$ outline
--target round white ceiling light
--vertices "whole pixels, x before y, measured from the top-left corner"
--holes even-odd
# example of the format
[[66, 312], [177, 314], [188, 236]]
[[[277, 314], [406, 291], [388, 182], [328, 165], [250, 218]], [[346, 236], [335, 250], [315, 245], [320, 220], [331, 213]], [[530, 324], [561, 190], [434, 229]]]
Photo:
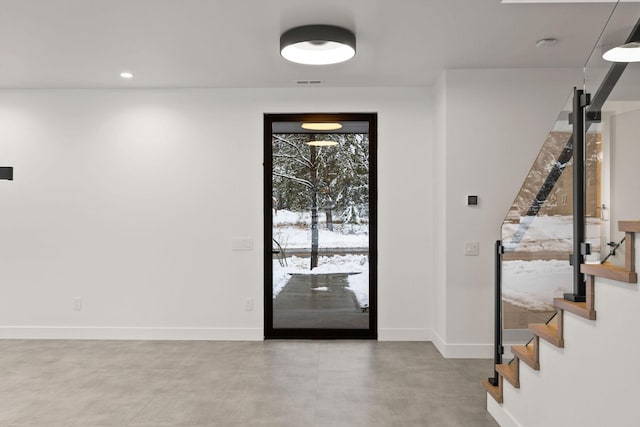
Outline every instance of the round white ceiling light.
[[120, 77], [124, 79], [131, 79], [133, 78], [133, 74], [132, 73], [127, 71], [124, 71], [120, 73]]
[[326, 65], [340, 63], [350, 59], [356, 54], [356, 41], [354, 33], [344, 28], [330, 25], [306, 25], [291, 29], [282, 34], [280, 41], [280, 50], [283, 57], [292, 62], [309, 65]]
[[603, 54], [603, 59], [612, 62], [640, 62], [640, 42], [630, 42], [623, 45], [610, 49]]

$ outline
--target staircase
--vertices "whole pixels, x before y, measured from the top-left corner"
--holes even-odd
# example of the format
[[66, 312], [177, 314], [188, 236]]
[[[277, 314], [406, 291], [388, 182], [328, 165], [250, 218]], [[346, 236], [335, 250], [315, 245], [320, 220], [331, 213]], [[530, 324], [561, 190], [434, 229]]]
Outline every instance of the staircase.
[[[582, 405], [578, 402], [572, 403], [570, 383], [576, 377], [575, 386], [582, 388], [589, 385], [588, 376], [597, 370], [604, 372], [609, 369], [613, 369], [611, 374], [614, 382], [609, 385], [613, 388], [617, 376], [632, 383], [638, 375], [632, 373], [639, 371], [635, 365], [627, 367], [627, 362], [618, 359], [622, 348], [613, 346], [603, 353], [609, 357], [598, 356], [604, 349], [595, 348], [590, 352], [588, 345], [574, 345], [588, 352], [582, 355], [568, 349], [572, 344], [572, 335], [565, 336], [565, 323], [574, 319], [565, 318], [565, 313], [587, 320], [586, 335], [579, 334], [581, 339], [591, 340], [589, 335], [612, 330], [608, 327], [598, 331], [595, 306], [596, 286], [604, 295], [607, 286], [615, 286], [616, 281], [631, 285], [637, 283], [635, 241], [635, 233], [640, 233], [640, 221], [619, 221], [618, 229], [625, 233], [624, 268], [609, 264], [583, 264], [580, 271], [586, 275], [586, 302], [573, 302], [557, 297], [553, 304], [558, 313], [547, 324], [529, 324], [529, 329], [534, 338], [526, 345], [510, 347], [515, 359], [508, 363], [497, 365], [498, 385], [494, 386], [486, 379], [482, 384], [495, 403], [488, 402], [488, 409], [500, 423], [501, 415], [507, 414], [502, 425], [531, 425], [519, 424], [525, 420], [531, 423], [538, 419], [532, 411], [548, 411], [547, 405], [563, 406], [557, 400], [565, 400], [566, 410], [587, 413], [596, 406], [604, 404], [611, 391], [606, 389], [606, 374], [593, 375], [605, 381], [594, 380], [592, 387], [602, 387], [591, 394], [601, 396], [592, 403], [586, 402]], [[533, 425], [609, 425], [613, 426], [640, 425], [640, 414], [635, 420], [627, 419], [629, 415], [617, 414], [623, 418], [616, 418], [616, 412], [611, 412], [608, 424], [600, 424], [585, 417], [586, 421], [577, 422], [579, 417], [570, 419], [571, 424], [550, 419], [536, 421]], [[609, 324], [614, 320], [623, 324], [615, 326], [622, 332], [626, 327], [630, 339], [637, 335], [637, 315], [607, 312]], [[531, 370], [533, 374], [527, 373], [532, 382], [536, 382], [537, 395], [532, 394], [534, 402], [515, 402], [510, 412], [507, 407], [509, 402], [505, 402], [505, 395], [512, 396], [516, 400], [527, 397], [527, 393], [518, 389], [527, 387], [527, 380], [523, 380], [523, 369]], [[562, 358], [569, 355], [575, 360], [585, 359], [600, 366], [591, 366], [588, 371], [569, 374], [571, 366], [562, 366], [568, 362]], [[621, 291], [629, 293], [627, 299], [637, 298], [638, 289], [635, 285], [632, 289], [625, 287]], [[545, 365], [541, 361], [549, 360], [554, 366], [550, 368], [555, 377], [545, 377]], [[617, 342], [607, 337], [592, 341], [594, 346]], [[546, 379], [549, 385], [546, 394], [540, 384], [544, 384]], [[518, 422], [513, 412], [524, 414]], [[560, 381], [556, 372], [567, 373]], [[606, 304], [608, 310], [617, 310], [616, 306]], [[516, 392], [506, 391], [505, 387], [512, 387]], [[568, 351], [555, 349], [564, 349], [566, 343]], [[629, 408], [628, 413], [636, 408]], [[525, 409], [527, 405], [534, 407]]]

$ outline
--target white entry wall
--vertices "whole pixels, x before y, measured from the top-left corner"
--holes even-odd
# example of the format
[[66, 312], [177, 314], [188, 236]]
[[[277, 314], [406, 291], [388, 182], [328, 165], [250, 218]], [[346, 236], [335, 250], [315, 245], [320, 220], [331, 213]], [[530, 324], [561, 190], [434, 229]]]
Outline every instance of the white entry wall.
[[[640, 191], [637, 162], [640, 157], [640, 144], [638, 144], [638, 136], [640, 132], [640, 103], [636, 102], [617, 102], [610, 103], [618, 107], [619, 111], [613, 112], [605, 117], [608, 118], [609, 140], [603, 139], [603, 145], [607, 146], [609, 155], [610, 165], [609, 169], [611, 190], [609, 232], [612, 240], [618, 242], [624, 237], [624, 233], [619, 232], [617, 225], [619, 220], [634, 220], [640, 218], [640, 199], [638, 195]], [[609, 260], [619, 265], [624, 265], [624, 250], [619, 250]]]
[[[430, 340], [433, 284], [426, 276], [433, 268], [432, 227], [432, 190], [430, 174], [433, 164], [432, 112], [430, 88], [401, 88], [223, 89], [163, 90], [57, 90], [2, 91], [0, 99], [0, 165], [15, 166], [15, 181], [0, 181], [0, 338], [96, 338], [261, 339], [263, 335], [262, 180], [263, 113], [269, 112], [378, 112], [379, 128], [379, 338]], [[231, 239], [235, 236], [254, 238], [254, 252], [231, 252]], [[255, 311], [245, 312], [246, 299], [253, 299]], [[74, 298], [81, 298], [82, 311], [74, 311]]]
[[[0, 181], [0, 268], [2, 275], [0, 306], [0, 337], [31, 337], [260, 339], [262, 335], [262, 115], [266, 112], [377, 112], [379, 121], [379, 339], [433, 340], [448, 357], [489, 357], [492, 351], [493, 275], [492, 247], [502, 219], [579, 74], [579, 70], [507, 70], [448, 70], [435, 87], [260, 89], [2, 91], [0, 98], [0, 165], [15, 166], [15, 182]], [[254, 252], [231, 252], [231, 237], [253, 237]], [[469, 240], [480, 242], [480, 257], [464, 257], [463, 244]], [[474, 209], [464, 206], [467, 193], [480, 196], [480, 205]], [[82, 297], [83, 311], [73, 311], [73, 297]], [[245, 312], [245, 300], [253, 298], [255, 311]]]
[[[436, 110], [436, 170], [435, 205], [437, 221], [434, 225], [437, 247], [434, 329], [434, 342], [446, 357], [493, 357], [494, 262], [494, 242], [500, 238], [500, 226], [547, 136], [576, 84], [581, 81], [580, 69], [469, 69], [464, 70], [447, 70], [440, 78], [434, 90]], [[464, 256], [464, 242], [479, 242], [479, 256]], [[466, 195], [478, 195], [480, 204], [475, 207], [466, 206]]]

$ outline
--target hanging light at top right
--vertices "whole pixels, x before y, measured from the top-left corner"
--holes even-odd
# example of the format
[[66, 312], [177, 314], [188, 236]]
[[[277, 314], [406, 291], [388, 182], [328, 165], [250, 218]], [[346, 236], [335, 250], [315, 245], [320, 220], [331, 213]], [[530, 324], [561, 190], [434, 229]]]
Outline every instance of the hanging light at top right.
[[612, 62], [640, 62], [640, 42], [630, 42], [620, 46], [610, 49], [603, 54], [603, 59]]

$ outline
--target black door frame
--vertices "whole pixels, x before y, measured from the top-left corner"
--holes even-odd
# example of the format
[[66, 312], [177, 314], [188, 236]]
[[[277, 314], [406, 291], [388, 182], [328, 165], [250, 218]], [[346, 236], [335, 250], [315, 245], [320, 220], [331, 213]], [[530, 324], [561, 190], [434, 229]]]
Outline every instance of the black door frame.
[[[263, 206], [264, 216], [264, 339], [377, 339], [377, 261], [378, 257], [377, 244], [377, 113], [297, 113], [295, 114], [264, 114], [264, 169], [263, 173], [264, 195]], [[274, 122], [288, 122], [314, 121], [323, 122], [367, 121], [369, 125], [369, 241], [369, 329], [349, 329], [281, 328], [273, 329], [273, 297], [272, 278], [273, 274], [272, 233], [272, 130]]]

